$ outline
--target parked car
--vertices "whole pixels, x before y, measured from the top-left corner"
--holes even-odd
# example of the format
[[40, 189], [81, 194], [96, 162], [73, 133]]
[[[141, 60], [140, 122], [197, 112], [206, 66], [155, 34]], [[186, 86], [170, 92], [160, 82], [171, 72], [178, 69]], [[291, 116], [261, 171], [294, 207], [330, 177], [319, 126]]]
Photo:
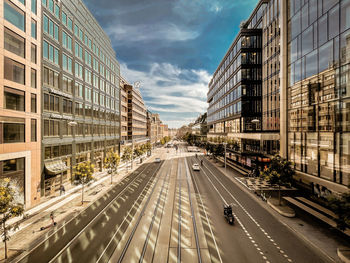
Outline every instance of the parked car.
[[194, 165], [193, 163], [192, 169], [195, 171], [200, 171], [200, 167], [196, 162]]
[[155, 158], [155, 163], [160, 163], [161, 161], [161, 159], [159, 158]]

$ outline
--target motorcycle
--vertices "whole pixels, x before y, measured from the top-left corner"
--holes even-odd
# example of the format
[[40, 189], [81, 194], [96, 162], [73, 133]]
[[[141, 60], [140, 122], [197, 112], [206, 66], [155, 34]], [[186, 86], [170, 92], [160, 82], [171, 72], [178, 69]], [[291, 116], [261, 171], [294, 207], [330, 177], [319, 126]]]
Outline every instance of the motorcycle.
[[227, 221], [230, 225], [233, 225], [234, 221], [234, 217], [232, 213], [232, 207], [229, 205], [225, 205], [223, 206], [224, 208], [224, 216]]

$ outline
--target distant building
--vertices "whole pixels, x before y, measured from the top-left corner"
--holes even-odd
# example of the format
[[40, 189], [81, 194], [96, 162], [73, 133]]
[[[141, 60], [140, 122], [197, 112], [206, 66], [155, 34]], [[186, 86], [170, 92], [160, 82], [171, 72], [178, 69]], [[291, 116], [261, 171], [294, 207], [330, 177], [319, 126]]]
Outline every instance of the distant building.
[[139, 90], [128, 83], [125, 79], [121, 78], [120, 80], [121, 98], [121, 134], [122, 138], [121, 143], [122, 148], [125, 146], [129, 146], [146, 143], [149, 139], [147, 136], [147, 112], [146, 107], [141, 94]]

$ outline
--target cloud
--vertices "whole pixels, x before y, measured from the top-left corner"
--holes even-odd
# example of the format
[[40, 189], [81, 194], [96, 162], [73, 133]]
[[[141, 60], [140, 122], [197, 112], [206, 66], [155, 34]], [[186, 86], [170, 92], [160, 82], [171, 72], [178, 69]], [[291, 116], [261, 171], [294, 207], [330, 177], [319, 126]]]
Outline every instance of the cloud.
[[172, 23], [160, 23], [162, 24], [134, 25], [127, 25], [111, 26], [106, 29], [108, 33], [115, 41], [126, 42], [146, 42], [159, 40], [164, 41], [174, 42], [179, 41], [185, 41], [194, 39], [199, 36], [199, 32], [194, 31], [182, 28], [179, 26]]
[[194, 70], [183, 69], [168, 63], [152, 63], [147, 71], [142, 71], [131, 69], [124, 63], [121, 63], [121, 75], [131, 83], [137, 81], [141, 81], [141, 92], [145, 100], [146, 105], [151, 111], [160, 113], [161, 119], [171, 127], [178, 127], [189, 122], [194, 120], [197, 116], [207, 110], [206, 96], [208, 89], [208, 84], [211, 77], [207, 71], [203, 70]]

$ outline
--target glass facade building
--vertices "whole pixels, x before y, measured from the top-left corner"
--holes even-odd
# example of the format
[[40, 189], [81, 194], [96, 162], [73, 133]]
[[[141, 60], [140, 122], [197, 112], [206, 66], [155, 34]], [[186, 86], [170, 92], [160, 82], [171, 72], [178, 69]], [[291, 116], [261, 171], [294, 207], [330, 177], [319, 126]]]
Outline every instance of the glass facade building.
[[42, 0], [42, 29], [43, 33], [42, 42], [42, 124], [42, 154], [43, 158], [42, 167], [42, 184], [43, 194], [48, 195], [58, 190], [60, 184], [70, 183], [72, 174], [72, 167], [81, 162], [89, 160], [96, 164], [96, 170], [101, 170], [104, 157], [109, 148], [119, 152], [120, 130], [120, 110], [119, 65], [110, 40], [99, 25], [81, 0], [64, 0], [60, 1]]
[[288, 113], [288, 158], [294, 162], [302, 182], [310, 188], [316, 195], [322, 195], [334, 191], [342, 192], [349, 185], [350, 173], [350, 55], [350, 0], [315, 0], [293, 1], [289, 0], [287, 10], [287, 25], [289, 30], [287, 34], [288, 48], [288, 81], [287, 85]]

